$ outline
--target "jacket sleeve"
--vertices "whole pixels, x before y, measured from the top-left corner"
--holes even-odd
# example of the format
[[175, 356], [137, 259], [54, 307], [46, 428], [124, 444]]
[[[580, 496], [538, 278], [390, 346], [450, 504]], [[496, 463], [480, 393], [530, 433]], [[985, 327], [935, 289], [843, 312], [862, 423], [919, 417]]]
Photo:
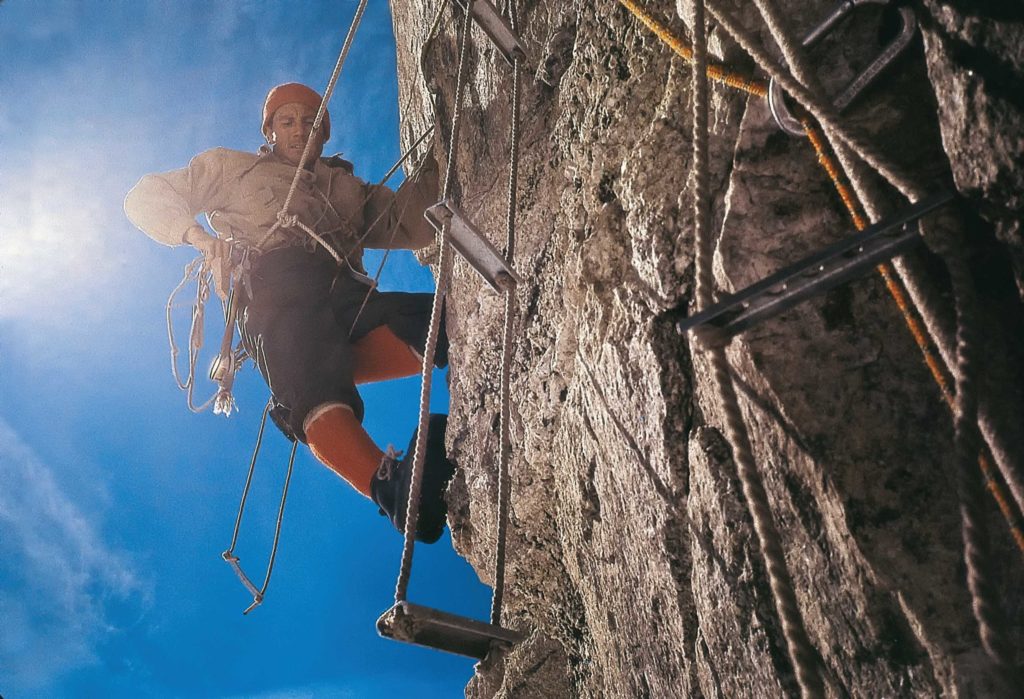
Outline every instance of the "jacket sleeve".
[[224, 159], [219, 148], [200, 154], [193, 158], [187, 167], [169, 172], [144, 176], [127, 195], [124, 204], [125, 213], [131, 222], [155, 241], [171, 246], [184, 244], [185, 232], [197, 223], [196, 216], [200, 213], [215, 209], [224, 178]]
[[435, 230], [423, 215], [425, 209], [438, 201], [436, 166], [422, 169], [418, 177], [404, 182], [395, 193], [383, 185], [367, 185], [367, 201], [364, 207], [364, 219], [366, 227], [371, 227], [364, 243], [367, 248], [420, 249], [435, 241]]

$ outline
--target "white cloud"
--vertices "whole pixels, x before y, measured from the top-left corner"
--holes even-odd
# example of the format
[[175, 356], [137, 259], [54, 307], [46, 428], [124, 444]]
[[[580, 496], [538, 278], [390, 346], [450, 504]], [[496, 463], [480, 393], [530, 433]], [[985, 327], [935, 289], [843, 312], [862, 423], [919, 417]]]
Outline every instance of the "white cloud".
[[353, 690], [330, 684], [318, 684], [292, 688], [274, 689], [257, 694], [244, 694], [245, 699], [324, 699], [328, 698], [335, 699], [347, 699], [359, 696]]
[[124, 553], [111, 549], [102, 539], [96, 526], [63, 491], [53, 472], [1, 417], [0, 422], [0, 545], [0, 620], [0, 671], [7, 693], [28, 692], [54, 682], [62, 673], [97, 662], [96, 649], [109, 633], [116, 633], [118, 623], [109, 609], [114, 605], [140, 613], [149, 606], [148, 584], [140, 580]]

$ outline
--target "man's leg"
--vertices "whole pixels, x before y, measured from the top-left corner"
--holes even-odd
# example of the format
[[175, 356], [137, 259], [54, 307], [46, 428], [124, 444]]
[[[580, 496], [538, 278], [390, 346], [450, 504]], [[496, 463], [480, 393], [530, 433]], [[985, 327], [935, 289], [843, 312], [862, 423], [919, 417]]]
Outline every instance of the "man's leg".
[[304, 421], [304, 430], [309, 448], [319, 461], [345, 480], [355, 489], [366, 497], [371, 498], [371, 481], [383, 461], [384, 455], [363, 428], [350, 407], [342, 403], [324, 403], [309, 412]]
[[382, 325], [372, 330], [353, 344], [354, 379], [356, 384], [363, 384], [417, 375], [421, 372], [422, 361], [408, 344], [398, 338], [388, 326]]

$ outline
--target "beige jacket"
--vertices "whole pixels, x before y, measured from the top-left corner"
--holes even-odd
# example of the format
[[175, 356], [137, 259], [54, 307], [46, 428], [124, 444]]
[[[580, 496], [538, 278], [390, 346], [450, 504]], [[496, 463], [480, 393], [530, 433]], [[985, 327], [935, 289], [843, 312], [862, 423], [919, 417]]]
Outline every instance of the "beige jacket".
[[[221, 239], [259, 245], [275, 222], [285, 200], [296, 169], [269, 151], [253, 154], [218, 147], [195, 156], [186, 168], [144, 176], [126, 197], [124, 208], [129, 219], [151, 238], [165, 245], [183, 245], [186, 231], [196, 224], [196, 216], [203, 212]], [[289, 210], [303, 223], [338, 246], [337, 252], [348, 257], [351, 264], [360, 266], [362, 248], [422, 248], [434, 240], [434, 229], [423, 219], [423, 209], [436, 202], [436, 172], [427, 170], [418, 181], [408, 181], [395, 193], [383, 186], [368, 184], [352, 174], [344, 160], [320, 158], [312, 171], [303, 171]], [[308, 243], [309, 235], [300, 228], [278, 229], [262, 246], [263, 250]]]

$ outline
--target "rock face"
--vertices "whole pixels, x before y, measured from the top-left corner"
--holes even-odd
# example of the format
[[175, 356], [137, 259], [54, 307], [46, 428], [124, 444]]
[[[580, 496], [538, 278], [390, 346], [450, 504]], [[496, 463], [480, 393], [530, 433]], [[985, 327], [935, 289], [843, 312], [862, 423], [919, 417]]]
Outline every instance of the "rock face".
[[[674, 326], [693, 309], [690, 68], [617, 3], [519, 1], [519, 18], [530, 59], [522, 77], [516, 267], [524, 280], [517, 292], [512, 381], [511, 501], [504, 624], [528, 633], [528, 640], [506, 655], [488, 659], [466, 690], [469, 697], [768, 697], [797, 695], [796, 684], [705, 359]], [[876, 275], [833, 290], [745, 333], [728, 346], [736, 384], [808, 633], [821, 656], [829, 697], [993, 696], [998, 691], [973, 621], [962, 560], [951, 417], [884, 285]], [[996, 421], [1021, 459], [1021, 258], [1021, 48], [1019, 19], [974, 4], [932, 2], [919, 12], [925, 35], [844, 118], [929, 189], [954, 186], [969, 198], [964, 227], [981, 298]], [[807, 141], [788, 137], [775, 127], [763, 100], [716, 85], [712, 87], [710, 161], [714, 195], [716, 283], [721, 291], [737, 290], [853, 229]], [[448, 498], [455, 544], [487, 583], [494, 578], [500, 343], [504, 304], [458, 259], [447, 301], [451, 349], [449, 450], [459, 469]], [[498, 247], [504, 243], [512, 70], [478, 29], [473, 29], [457, 157], [455, 197]], [[430, 34], [438, 2], [392, 0], [405, 143], [436, 119], [446, 143], [453, 113], [461, 10], [443, 2], [437, 32]], [[826, 90], [836, 91], [868, 63], [890, 18], [878, 9], [865, 10], [812, 53]], [[1022, 558], [991, 500], [987, 500], [996, 585], [1011, 642], [1019, 649], [1024, 626]], [[710, 49], [739, 72], [757, 73], [738, 47], [714, 27]], [[907, 256], [947, 302], [944, 273], [937, 259], [921, 249]], [[787, 9], [792, 26], [805, 32], [831, 4], [807, 0]], [[649, 1], [646, 8], [681, 35], [689, 33], [675, 7]], [[736, 4], [746, 27], [762, 26], [752, 5]], [[893, 191], [877, 188], [892, 214], [900, 205]]]

